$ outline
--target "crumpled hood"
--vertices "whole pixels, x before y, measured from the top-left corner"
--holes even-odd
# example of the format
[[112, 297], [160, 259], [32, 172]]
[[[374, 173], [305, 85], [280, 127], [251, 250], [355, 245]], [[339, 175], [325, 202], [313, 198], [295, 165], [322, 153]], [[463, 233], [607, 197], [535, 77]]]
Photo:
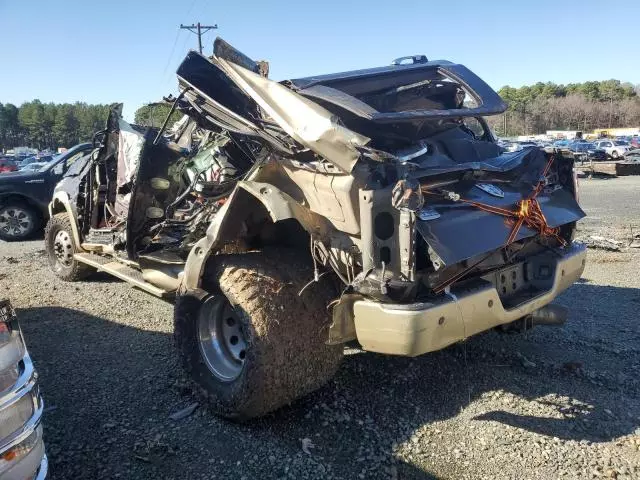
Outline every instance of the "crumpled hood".
[[[186, 100], [191, 103], [196, 111], [203, 111], [202, 104], [206, 106], [205, 111], [220, 127], [241, 133], [259, 135], [272, 143], [276, 148], [280, 148], [277, 142], [273, 143], [273, 127], [268, 126], [271, 121], [277, 124], [285, 134], [286, 144], [299, 145], [298, 150], [309, 149], [321, 156], [344, 172], [350, 172], [360, 156], [359, 149], [369, 143], [370, 139], [343, 126], [337, 117], [321, 106], [277, 82], [268, 79], [222, 57], [207, 58], [195, 52], [190, 52], [176, 71]], [[265, 118], [258, 118], [262, 113]]]
[[336, 116], [316, 103], [298, 94], [281, 84], [268, 79], [226, 60], [220, 58], [216, 60], [233, 81], [246, 93], [289, 135], [296, 141], [325, 158], [343, 171], [350, 172], [361, 154], [356, 147], [364, 147], [371, 139], [348, 129], [340, 124]]

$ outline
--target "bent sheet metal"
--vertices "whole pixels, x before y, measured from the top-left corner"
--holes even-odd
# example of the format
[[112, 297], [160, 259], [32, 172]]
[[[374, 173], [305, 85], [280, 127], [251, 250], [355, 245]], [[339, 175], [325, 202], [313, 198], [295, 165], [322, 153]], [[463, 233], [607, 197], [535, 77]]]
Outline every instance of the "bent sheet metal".
[[[416, 224], [417, 230], [440, 258], [445, 265], [451, 265], [494, 250], [506, 244], [512, 231], [514, 221], [510, 218], [483, 210], [461, 201], [456, 202], [434, 195], [426, 195], [425, 206], [440, 215], [426, 217], [419, 215]], [[528, 152], [521, 156], [521, 162], [511, 170], [496, 172], [490, 162], [487, 162], [489, 168], [481, 183], [470, 180], [463, 180], [448, 189], [460, 197], [470, 201], [516, 212], [522, 201], [530, 198], [536, 186], [532, 179], [539, 179], [543, 168], [544, 154], [536, 150]], [[541, 189], [536, 198], [549, 228], [556, 228], [580, 220], [585, 214], [571, 193], [564, 189]], [[539, 232], [524, 224], [517, 231], [514, 241], [535, 237]], [[493, 175], [496, 185], [488, 183]], [[500, 165], [504, 161], [498, 158], [495, 163]], [[493, 187], [478, 188], [480, 185], [489, 185]]]

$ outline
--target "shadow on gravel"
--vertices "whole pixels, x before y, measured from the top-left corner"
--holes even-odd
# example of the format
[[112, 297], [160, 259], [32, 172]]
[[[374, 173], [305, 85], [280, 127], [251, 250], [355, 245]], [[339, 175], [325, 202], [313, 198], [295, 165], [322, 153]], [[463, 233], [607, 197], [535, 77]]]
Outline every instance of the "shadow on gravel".
[[[292, 475], [297, 478], [387, 478], [410, 479], [438, 478], [426, 469], [442, 472], [445, 464], [448, 478], [458, 478], [458, 460], [440, 450], [437, 469], [430, 458], [417, 455], [407, 462], [394, 457], [394, 449], [430, 424], [455, 417], [475, 399], [471, 422], [498, 422], [545, 435], [574, 440], [607, 441], [634, 431], [639, 413], [637, 389], [632, 392], [633, 406], [623, 386], [596, 375], [595, 380], [581, 371], [588, 364], [585, 355], [598, 356], [606, 363], [616, 355], [598, 346], [571, 344], [579, 317], [585, 322], [584, 334], [605, 336], [624, 309], [638, 310], [639, 290], [579, 283], [562, 300], [576, 313], [565, 328], [554, 330], [537, 329], [524, 335], [501, 335], [489, 333], [442, 351], [416, 358], [389, 357], [350, 349], [335, 379], [323, 389], [271, 415], [248, 424], [235, 424], [218, 419], [201, 407], [192, 416], [177, 422], [168, 419], [169, 414], [193, 402], [189, 383], [184, 381], [170, 335], [136, 329], [71, 309], [57, 307], [21, 309], [17, 312], [40, 377], [47, 410], [43, 419], [53, 478], [278, 478]], [[557, 412], [556, 418], [524, 413], [511, 403], [514, 396]], [[555, 405], [545, 397], [553, 394], [571, 399], [570, 405]], [[527, 348], [536, 366], [525, 366], [517, 353]], [[301, 441], [308, 438], [315, 444], [310, 456], [302, 452]], [[640, 364], [637, 350], [624, 359], [629, 365]], [[583, 298], [603, 298], [595, 307], [582, 305]], [[432, 445], [441, 441], [435, 427], [427, 436]], [[628, 411], [636, 416], [632, 422], [623, 415]], [[562, 363], [566, 359], [576, 360], [573, 366]]]
[[[383, 445], [389, 451], [392, 446], [371, 435], [364, 444], [363, 430], [333, 423], [328, 430], [338, 435], [314, 436], [323, 429], [314, 415], [305, 418], [306, 413], [325, 411], [319, 407], [343, 396], [342, 388], [329, 385], [314, 395], [263, 419], [247, 424], [236, 424], [218, 419], [202, 407], [189, 417], [175, 422], [168, 416], [193, 402], [190, 387], [178, 365], [171, 335], [141, 330], [109, 321], [77, 310], [59, 307], [17, 309], [17, 313], [30, 352], [40, 376], [41, 389], [45, 404], [43, 423], [52, 479], [160, 478], [164, 479], [205, 478], [251, 479], [258, 478], [357, 478], [363, 466], [373, 464], [375, 468], [365, 478], [392, 478], [394, 467], [401, 478], [422, 479], [436, 477], [412, 465], [391, 463], [390, 452], [379, 451], [382, 459], [373, 463], [369, 460], [356, 461], [359, 456], [358, 445]], [[310, 437], [316, 446], [310, 456], [302, 452], [300, 439]], [[342, 405], [347, 412], [357, 405]]]
[[[637, 311], [640, 306], [640, 289], [595, 285], [582, 278], [558, 300], [569, 307], [571, 314], [568, 324], [561, 329], [539, 328], [516, 339], [511, 346], [513, 354], [522, 348], [538, 365], [534, 368], [518, 368], [532, 378], [531, 382], [514, 382], [504, 387], [498, 379], [487, 390], [502, 389], [553, 408], [559, 418], [553, 418], [502, 411], [491, 411], [476, 416], [475, 420], [491, 420], [548, 436], [577, 441], [605, 442], [635, 432], [640, 425], [639, 390], [640, 351], [637, 347], [640, 336], [640, 328], [637, 322]], [[555, 403], [536, 399], [549, 393], [570, 398], [572, 402]], [[489, 346], [491, 342], [488, 336], [478, 339], [478, 346]]]

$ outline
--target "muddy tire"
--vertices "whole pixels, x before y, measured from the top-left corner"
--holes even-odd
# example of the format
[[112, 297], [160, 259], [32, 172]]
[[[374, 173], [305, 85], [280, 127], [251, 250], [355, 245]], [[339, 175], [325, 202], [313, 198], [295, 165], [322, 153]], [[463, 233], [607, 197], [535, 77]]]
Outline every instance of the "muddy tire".
[[[312, 284], [298, 297], [298, 292], [314, 276], [308, 262], [297, 261], [294, 252], [277, 251], [216, 256], [209, 264], [203, 286], [210, 293], [202, 298], [186, 295], [177, 297], [175, 309], [175, 339], [181, 354], [183, 365], [197, 385], [197, 389], [217, 415], [242, 421], [261, 416], [316, 390], [329, 381], [335, 373], [343, 355], [343, 346], [325, 346], [330, 322], [327, 306], [336, 295], [328, 281]], [[214, 336], [224, 340], [225, 334], [232, 342], [219, 341], [216, 349], [211, 349], [208, 343]], [[229, 354], [226, 359], [218, 352], [226, 350]], [[213, 332], [209, 337], [207, 331]]]
[[55, 274], [59, 278], [66, 281], [76, 281], [84, 279], [95, 270], [91, 267], [85, 264], [79, 262], [73, 258], [73, 254], [79, 249], [74, 240], [72, 232], [71, 221], [67, 213], [59, 213], [51, 217], [45, 228], [45, 246], [49, 264], [51, 269]]
[[19, 241], [24, 240], [33, 235], [35, 231], [41, 227], [42, 223], [41, 217], [35, 209], [26, 203], [15, 200], [9, 200], [7, 204], [0, 206], [0, 239], [7, 241]]

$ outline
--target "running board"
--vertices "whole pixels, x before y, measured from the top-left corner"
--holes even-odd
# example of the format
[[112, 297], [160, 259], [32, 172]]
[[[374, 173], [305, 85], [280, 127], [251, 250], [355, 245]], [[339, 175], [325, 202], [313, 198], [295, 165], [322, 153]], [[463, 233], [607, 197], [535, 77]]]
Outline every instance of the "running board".
[[108, 257], [87, 253], [75, 253], [74, 258], [78, 261], [95, 268], [99, 271], [104, 271], [132, 285], [156, 296], [161, 298], [165, 297], [172, 296], [174, 292], [162, 289], [144, 280], [141, 272], [120, 262]]

